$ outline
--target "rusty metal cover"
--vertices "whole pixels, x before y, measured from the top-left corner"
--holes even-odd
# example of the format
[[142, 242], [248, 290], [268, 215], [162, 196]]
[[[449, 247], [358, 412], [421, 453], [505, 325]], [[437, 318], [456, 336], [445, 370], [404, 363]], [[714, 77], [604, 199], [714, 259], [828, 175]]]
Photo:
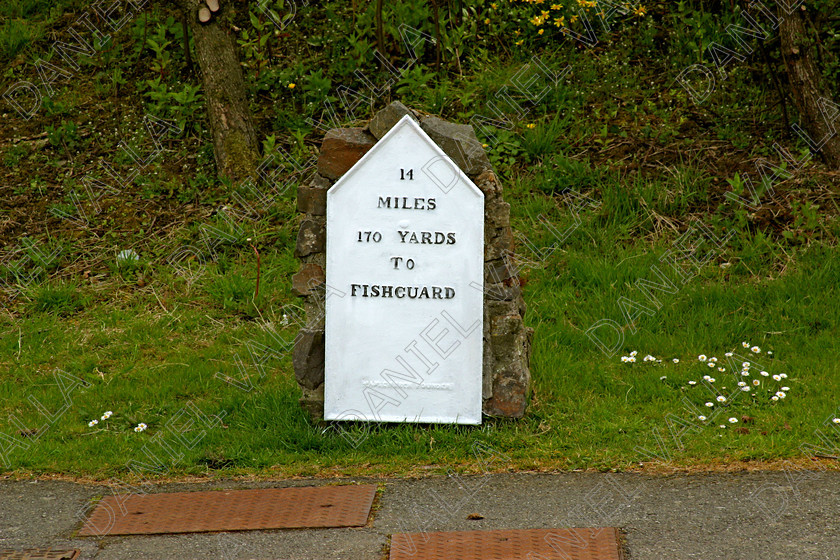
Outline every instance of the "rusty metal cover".
[[568, 560], [623, 560], [619, 529], [614, 528], [570, 528], [566, 529], [544, 529], [409, 533], [399, 533], [392, 536], [389, 560], [530, 560], [536, 558], [546, 558]]
[[294, 528], [318, 528], [364, 526], [367, 522], [376, 490], [375, 485], [344, 485], [340, 486], [305, 487], [199, 492], [123, 495], [118, 503], [116, 496], [109, 496], [100, 501], [80, 532], [80, 536], [182, 533]]
[[33, 549], [24, 549], [20, 550], [6, 549], [0, 549], [0, 560], [74, 560], [78, 558], [80, 551], [76, 550]]

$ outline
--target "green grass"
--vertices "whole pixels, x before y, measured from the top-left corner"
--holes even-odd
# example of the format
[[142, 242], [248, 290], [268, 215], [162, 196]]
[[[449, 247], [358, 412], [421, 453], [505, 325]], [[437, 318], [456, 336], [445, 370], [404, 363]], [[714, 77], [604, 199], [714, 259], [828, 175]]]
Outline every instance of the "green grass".
[[[199, 126], [166, 141], [166, 154], [151, 164], [135, 184], [102, 198], [95, 211], [77, 183], [103, 159], [127, 173], [134, 162], [116, 147], [131, 135], [139, 154], [148, 154], [152, 142], [142, 134], [142, 114], [159, 110], [142, 85], [158, 77], [165, 88], [192, 88], [178, 38], [181, 24], [160, 6], [132, 22], [74, 80], [65, 83], [16, 137], [50, 132], [44, 147], [2, 146], [0, 156], [11, 169], [10, 240], [3, 239], [0, 281], [23, 289], [0, 313], [0, 467], [15, 473], [58, 473], [83, 477], [129, 477], [129, 471], [167, 475], [235, 474], [308, 475], [445, 472], [446, 468], [480, 469], [476, 443], [498, 452], [493, 469], [630, 469], [647, 460], [690, 469], [740, 462], [804, 461], [802, 449], [840, 405], [838, 281], [839, 277], [837, 183], [818, 167], [784, 183], [760, 213], [742, 211], [724, 200], [723, 191], [777, 140], [791, 149], [768, 77], [742, 66], [705, 106], [695, 106], [672, 80], [684, 65], [698, 60], [681, 13], [656, 5], [661, 18], [621, 24], [595, 49], [535, 42], [509, 52], [512, 41], [498, 41], [470, 17], [457, 63], [448, 37], [440, 72], [430, 51], [398, 84], [403, 102], [461, 123], [503, 104], [496, 93], [536, 55], [553, 68], [573, 67], [560, 83], [520, 116], [510, 113], [511, 127], [480, 134], [505, 188], [522, 263], [528, 326], [534, 327], [532, 401], [522, 421], [488, 419], [481, 427], [311, 423], [301, 408], [289, 348], [301, 323], [299, 303], [291, 294], [290, 279], [299, 266], [293, 254], [298, 225], [293, 188], [250, 220], [222, 213], [221, 206], [237, 207], [229, 187], [216, 181], [208, 134]], [[305, 119], [320, 117], [323, 101], [342, 85], [355, 88], [357, 62], [377, 84], [388, 78], [363, 43], [374, 44], [370, 29], [348, 30], [351, 21], [372, 21], [369, 5], [355, 14], [347, 4], [302, 10], [287, 39], [295, 43], [256, 78], [252, 53], [244, 57], [259, 133], [306, 160], [322, 137]], [[705, 411], [703, 386], [689, 385], [711, 371], [696, 358], [740, 351], [742, 340], [761, 347], [768, 372], [788, 374], [786, 399], [769, 402], [770, 379], [757, 390], [761, 398], [736, 394], [720, 416], [706, 426], [684, 402]], [[0, 7], [0, 58], [27, 56], [28, 49], [62, 12], [43, 0], [29, 0]], [[686, 283], [661, 259], [694, 221], [735, 235]], [[624, 326], [624, 342], [612, 357], [602, 354], [585, 332], [604, 318]], [[679, 285], [674, 294], [658, 293], [654, 304], [637, 288], [640, 280], [656, 281], [654, 264]], [[48, 215], [50, 207], [76, 214], [70, 190], [80, 192], [91, 226], [81, 228]], [[156, 33], [172, 43], [166, 57], [156, 55], [142, 40]], [[621, 297], [646, 307], [630, 327], [621, 310]], [[177, 247], [190, 247], [192, 256], [174, 267], [167, 258]], [[7, 80], [34, 79], [22, 63], [7, 71]], [[730, 393], [738, 382], [729, 370], [713, 376]], [[704, 31], [720, 32], [731, 19], [701, 20]], [[115, 69], [124, 71], [125, 88], [111, 95]], [[260, 291], [256, 299], [256, 258], [251, 242], [261, 253]], [[352, 61], [346, 55], [351, 30], [360, 47]], [[697, 426], [674, 440], [677, 419]], [[118, 261], [114, 257], [130, 247], [140, 258]], [[60, 249], [61, 257], [46, 262], [47, 247]], [[396, 66], [406, 62], [394, 35]], [[208, 250], [207, 231], [224, 241]], [[816, 223], [804, 209], [819, 203]], [[637, 363], [619, 360], [635, 349]], [[114, 416], [87, 426], [109, 409]], [[572, 232], [556, 245], [556, 232]], [[355, 116], [369, 118], [363, 103]], [[647, 353], [663, 361], [642, 362]]]
[[[11, 469], [21, 472], [57, 472], [98, 477], [124, 476], [134, 460], [151, 466], [147, 451], [158, 459], [160, 470], [142, 475], [203, 474], [209, 469], [293, 475], [372, 472], [389, 473], [422, 472], [424, 466], [477, 465], [469, 449], [479, 441], [505, 456], [504, 468], [629, 469], [648, 458], [639, 448], [686, 468], [728, 461], [770, 461], [801, 456], [800, 444], [816, 441], [813, 433], [836, 408], [840, 385], [837, 333], [840, 311], [824, 303], [839, 297], [840, 257], [832, 248], [816, 246], [801, 250], [782, 275], [765, 268], [761, 279], [739, 264], [739, 254], [727, 249], [674, 294], [659, 294], [660, 307], [653, 316], [642, 316], [615, 356], [603, 356], [584, 332], [603, 317], [624, 323], [616, 300], [621, 296], [651, 305], [633, 284], [640, 278], [654, 279], [649, 269], [670, 246], [674, 236], [664, 234], [650, 244], [632, 239], [626, 227], [639, 225], [614, 218], [619, 209], [606, 203], [582, 213], [582, 225], [546, 259], [525, 269], [528, 324], [534, 327], [533, 401], [522, 421], [488, 420], [480, 427], [396, 425], [313, 425], [299, 407], [288, 347], [296, 332], [294, 321], [285, 325], [282, 314], [293, 309], [286, 278], [294, 269], [290, 245], [264, 252], [260, 313], [248, 312], [253, 286], [250, 247], [225, 252], [224, 268], [209, 262], [191, 285], [159, 266], [151, 285], [141, 289], [115, 276], [113, 287], [91, 289], [95, 300], [82, 305], [78, 289], [47, 283], [26, 293], [26, 313], [20, 320], [0, 322], [0, 366], [4, 367], [2, 417], [14, 416], [18, 424], [3, 424], [4, 434], [19, 424], [33, 430], [47, 423], [50, 428], [28, 448], [10, 451]], [[776, 403], [748, 398], [734, 399], [721, 418], [749, 416], [748, 434], [695, 421], [681, 402], [684, 396], [703, 409], [703, 389], [686, 385], [708, 372], [696, 355], [724, 357], [726, 351], [750, 353], [739, 346], [743, 339], [760, 346], [771, 373], [787, 372], [788, 397]], [[519, 231], [545, 247], [550, 239], [530, 214], [549, 210], [550, 199], [537, 187], [542, 179], [534, 174], [509, 191]], [[700, 425], [677, 442], [667, 436], [669, 414]], [[66, 401], [53, 375], [57, 367], [90, 387], [76, 386]], [[194, 412], [223, 416], [221, 423], [204, 425]], [[115, 415], [92, 428], [86, 424], [108, 410]], [[622, 363], [618, 356], [638, 350], [637, 363]], [[50, 419], [38, 410], [35, 400], [53, 415], [69, 405], [60, 417]], [[725, 374], [717, 373], [717, 385], [735, 386]], [[664, 450], [657, 447], [654, 431], [666, 434]], [[180, 436], [174, 428], [192, 420], [191, 430]], [[640, 360], [648, 352], [663, 361], [653, 364]], [[145, 433], [132, 430], [141, 421], [149, 426]]]

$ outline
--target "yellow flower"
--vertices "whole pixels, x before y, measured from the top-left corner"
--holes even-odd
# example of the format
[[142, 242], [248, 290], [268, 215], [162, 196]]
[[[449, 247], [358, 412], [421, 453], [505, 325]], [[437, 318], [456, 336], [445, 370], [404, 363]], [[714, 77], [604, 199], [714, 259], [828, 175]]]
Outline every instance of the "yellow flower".
[[490, 19], [488, 18], [487, 17], [484, 21], [485, 24], [488, 25], [490, 24]]
[[554, 24], [556, 27], [565, 26], [564, 16], [563, 18], [562, 16], [559, 18], [555, 18], [554, 20]]
[[516, 46], [518, 46], [522, 44], [524, 40], [521, 39], [516, 42], [515, 43]]
[[575, 22], [578, 18], [578, 16], [576, 15], [572, 15], [570, 18], [570, 23], [575, 23]]
[[495, 3], [491, 3], [491, 7], [493, 10], [497, 9], [497, 4]]
[[294, 89], [296, 86], [296, 84], [294, 83], [290, 83], [288, 86], [289, 89]]
[[643, 17], [646, 13], [646, 7], [640, 5], [634, 9], [634, 13], [636, 16]]
[[538, 34], [541, 35], [544, 33], [544, 29], [539, 29]]
[[563, 8], [564, 7], [560, 4], [555, 4], [551, 5], [551, 7], [552, 10], [559, 10]]
[[536, 126], [536, 124], [532, 123], [530, 123], [525, 126], [529, 129], [534, 129]]
[[517, 30], [515, 30], [514, 34], [517, 36], [519, 36], [521, 32], [518, 28]]
[[549, 16], [549, 12], [547, 11], [542, 11], [541, 13], [541, 17], [544, 18], [550, 17]]

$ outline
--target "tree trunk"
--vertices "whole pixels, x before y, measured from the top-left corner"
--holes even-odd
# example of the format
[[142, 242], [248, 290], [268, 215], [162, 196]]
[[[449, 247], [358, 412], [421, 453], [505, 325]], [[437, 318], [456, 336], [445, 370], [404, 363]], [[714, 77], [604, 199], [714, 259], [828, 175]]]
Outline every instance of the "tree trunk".
[[833, 102], [829, 90], [823, 86], [821, 74], [814, 58], [816, 46], [808, 37], [804, 17], [800, 10], [796, 9], [789, 15], [781, 6], [777, 9], [780, 22], [780, 46], [788, 76], [791, 95], [800, 116], [801, 125], [807, 137], [797, 129], [797, 133], [805, 138], [812, 150], [819, 151], [827, 165], [833, 168], [840, 168], [840, 136], [835, 125], [838, 116], [837, 107]]
[[219, 177], [231, 180], [235, 183], [254, 177], [259, 156], [258, 143], [246, 94], [246, 87], [239, 59], [238, 46], [230, 28], [234, 10], [231, 0], [222, 1], [218, 12], [212, 13], [208, 23], [202, 23], [199, 19], [199, 9], [208, 7], [205, 0], [171, 0], [183, 11], [193, 35], [197, 61], [200, 69], [207, 112], [212, 136], [216, 166]]

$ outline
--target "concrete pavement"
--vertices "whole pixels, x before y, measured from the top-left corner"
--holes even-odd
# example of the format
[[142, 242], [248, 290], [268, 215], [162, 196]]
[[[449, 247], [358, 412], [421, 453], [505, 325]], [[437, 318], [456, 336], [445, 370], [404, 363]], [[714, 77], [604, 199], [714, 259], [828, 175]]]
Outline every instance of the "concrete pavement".
[[[201, 559], [382, 560], [390, 534], [397, 532], [602, 526], [618, 526], [625, 531], [631, 560], [733, 559], [840, 560], [840, 473], [799, 471], [663, 476], [632, 474], [571, 473], [550, 475], [513, 474], [415, 479], [354, 479], [358, 482], [379, 484], [382, 490], [369, 527], [345, 529], [289, 530], [184, 535], [78, 538], [73, 535], [81, 527], [80, 513], [97, 497], [110, 493], [109, 487], [50, 481], [0, 481], [0, 548], [61, 547], [82, 549], [82, 559]], [[144, 486], [144, 492], [160, 492], [331, 484], [337, 481], [319, 479], [246, 483], [161, 484]], [[484, 519], [467, 519], [473, 513]]]

